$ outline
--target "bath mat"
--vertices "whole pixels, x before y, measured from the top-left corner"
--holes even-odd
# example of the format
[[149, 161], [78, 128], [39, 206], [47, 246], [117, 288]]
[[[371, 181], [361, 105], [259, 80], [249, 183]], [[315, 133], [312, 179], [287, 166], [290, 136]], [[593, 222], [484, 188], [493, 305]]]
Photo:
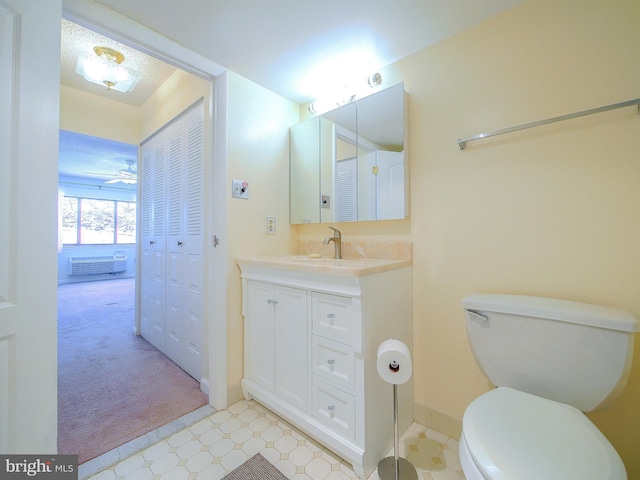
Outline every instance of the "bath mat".
[[260, 454], [258, 453], [225, 476], [222, 480], [287, 480], [287, 477], [285, 476], [265, 458]]

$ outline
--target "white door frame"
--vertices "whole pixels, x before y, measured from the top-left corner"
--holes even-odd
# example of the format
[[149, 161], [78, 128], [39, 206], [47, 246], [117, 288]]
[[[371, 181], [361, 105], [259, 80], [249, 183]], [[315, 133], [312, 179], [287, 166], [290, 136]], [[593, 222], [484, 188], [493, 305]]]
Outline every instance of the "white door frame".
[[203, 317], [208, 319], [209, 404], [216, 409], [225, 409], [228, 403], [227, 394], [227, 289], [226, 285], [227, 267], [225, 242], [214, 242], [214, 238], [223, 240], [226, 233], [226, 124], [226, 96], [227, 91], [226, 70], [218, 64], [101, 5], [83, 0], [63, 0], [63, 18], [97, 32], [192, 74], [208, 80], [211, 86], [210, 118], [204, 121], [212, 127], [206, 139], [205, 152], [210, 161], [204, 175], [205, 181], [210, 181], [211, 191], [208, 225], [205, 229], [205, 238], [211, 238], [207, 257], [209, 265], [205, 289], [208, 293], [209, 302], [204, 306]]

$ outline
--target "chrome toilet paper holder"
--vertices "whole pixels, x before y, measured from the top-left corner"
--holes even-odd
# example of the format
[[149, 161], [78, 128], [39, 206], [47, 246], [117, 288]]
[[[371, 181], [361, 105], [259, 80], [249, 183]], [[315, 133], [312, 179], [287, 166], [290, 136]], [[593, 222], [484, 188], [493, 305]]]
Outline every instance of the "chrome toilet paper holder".
[[[414, 466], [407, 460], [399, 456], [398, 406], [398, 384], [393, 382], [393, 415], [394, 437], [394, 453], [393, 457], [384, 457], [378, 464], [378, 475], [380, 480], [418, 480], [417, 472]], [[394, 374], [400, 373], [401, 365], [398, 361], [392, 359], [388, 364], [388, 369]], [[380, 358], [380, 352], [385, 343], [392, 342], [391, 340], [381, 344], [378, 352]], [[379, 373], [384, 380], [386, 378], [378, 365]], [[408, 348], [403, 344], [400, 345], [408, 352]], [[409, 363], [409, 371], [411, 367]]]

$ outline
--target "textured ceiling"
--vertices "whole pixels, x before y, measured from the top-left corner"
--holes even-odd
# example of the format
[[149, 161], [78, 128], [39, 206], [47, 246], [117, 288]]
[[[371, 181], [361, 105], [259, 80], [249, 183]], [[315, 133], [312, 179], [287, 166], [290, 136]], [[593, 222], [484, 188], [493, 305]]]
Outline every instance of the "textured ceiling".
[[[134, 106], [141, 106], [148, 97], [175, 71], [174, 67], [97, 33], [63, 19], [61, 26], [61, 84]], [[107, 89], [102, 86], [91, 83], [75, 72], [76, 63], [79, 56], [84, 53], [95, 55], [92, 49], [96, 46], [107, 46], [120, 52], [126, 57], [122, 65], [142, 73], [141, 80], [132, 92], [123, 93]]]

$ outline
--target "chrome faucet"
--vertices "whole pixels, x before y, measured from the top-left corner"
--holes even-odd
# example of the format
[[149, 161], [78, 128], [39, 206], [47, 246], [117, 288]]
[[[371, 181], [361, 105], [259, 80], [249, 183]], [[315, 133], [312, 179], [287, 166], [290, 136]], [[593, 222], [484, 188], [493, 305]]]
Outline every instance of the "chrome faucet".
[[328, 227], [334, 231], [334, 235], [332, 237], [328, 237], [324, 239], [323, 244], [328, 245], [330, 241], [334, 243], [335, 250], [334, 259], [342, 259], [341, 246], [341, 232], [337, 229], [333, 227]]

